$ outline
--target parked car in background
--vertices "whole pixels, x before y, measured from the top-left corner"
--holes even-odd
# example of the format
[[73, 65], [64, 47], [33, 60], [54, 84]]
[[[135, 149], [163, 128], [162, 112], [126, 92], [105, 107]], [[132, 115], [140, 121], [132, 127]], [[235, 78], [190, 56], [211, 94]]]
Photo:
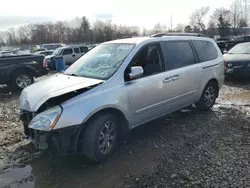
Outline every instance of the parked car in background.
[[41, 54], [46, 56], [51, 55], [52, 55], [54, 51], [52, 50], [47, 50], [43, 51], [39, 51], [34, 54]]
[[45, 57], [44, 63], [44, 67], [46, 67], [52, 70], [56, 69], [55, 68], [55, 63], [54, 58], [58, 56], [62, 56], [66, 65], [70, 65], [72, 64], [83, 55], [87, 52], [88, 52], [88, 47], [84, 46], [64, 46], [66, 47], [62, 47], [55, 50], [52, 55], [48, 56]]
[[41, 48], [44, 48], [48, 50], [56, 50], [58, 48], [66, 46], [65, 44], [59, 43], [51, 43], [47, 44], [43, 44]]
[[35, 50], [35, 54], [37, 52], [43, 51], [47, 51], [47, 49], [45, 48], [39, 48]]
[[0, 51], [0, 57], [12, 56], [16, 55], [14, 54], [10, 51]]
[[248, 35], [246, 36], [240, 36], [234, 37], [234, 38], [230, 40], [226, 40], [217, 42], [217, 44], [222, 52], [225, 53], [231, 49], [231, 48], [240, 43], [249, 42], [250, 42], [250, 36]]
[[13, 91], [16, 90], [21, 90], [30, 85], [34, 82], [34, 77], [38, 77], [47, 74], [48, 70], [46, 70], [43, 66], [44, 55], [23, 55], [21, 56], [16, 56], [0, 57], [0, 84], [5, 84], [10, 86]]
[[248, 43], [244, 43], [238, 44], [235, 46], [225, 54], [222, 56], [224, 56], [225, 64], [225, 73], [226, 75], [243, 76], [250, 76], [250, 42], [246, 42]]
[[31, 55], [31, 54], [30, 50], [20, 50], [16, 52], [16, 55]]
[[55, 153], [63, 155], [68, 154], [82, 153], [94, 161], [103, 161], [113, 152], [118, 143], [119, 138], [128, 130], [165, 115], [193, 104], [200, 110], [210, 110], [214, 104], [224, 81], [224, 60], [219, 48], [212, 39], [195, 34], [171, 34], [159, 34], [148, 37], [143, 37], [124, 39], [107, 42], [96, 47], [83, 56], [63, 72], [36, 83], [24, 89], [20, 97], [20, 117], [23, 122], [25, 132], [36, 144], [39, 149], [51, 149]]

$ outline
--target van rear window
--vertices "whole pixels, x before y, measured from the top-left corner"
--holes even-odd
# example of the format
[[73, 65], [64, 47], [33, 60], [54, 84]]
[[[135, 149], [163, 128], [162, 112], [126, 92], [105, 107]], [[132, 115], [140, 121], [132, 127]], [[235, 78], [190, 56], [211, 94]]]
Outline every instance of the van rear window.
[[209, 41], [193, 40], [192, 42], [198, 54], [198, 55], [200, 62], [203, 62], [212, 60], [217, 59], [218, 55], [218, 53], [213, 43]]

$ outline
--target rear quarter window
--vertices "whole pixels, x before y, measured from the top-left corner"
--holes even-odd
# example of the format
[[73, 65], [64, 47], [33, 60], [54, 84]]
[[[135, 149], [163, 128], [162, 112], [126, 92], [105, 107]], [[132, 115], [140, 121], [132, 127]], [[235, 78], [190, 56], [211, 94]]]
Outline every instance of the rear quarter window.
[[78, 48], [74, 48], [74, 52], [76, 53], [80, 53], [80, 49]]
[[217, 59], [218, 55], [218, 53], [213, 43], [209, 41], [203, 41], [196, 40], [192, 41], [193, 44], [198, 54], [198, 55], [200, 62], [204, 62], [212, 60]]
[[86, 47], [80, 47], [80, 49], [81, 53], [85, 53], [88, 52], [88, 48]]
[[73, 53], [73, 50], [71, 49], [64, 49], [63, 54], [64, 55], [68, 55]]

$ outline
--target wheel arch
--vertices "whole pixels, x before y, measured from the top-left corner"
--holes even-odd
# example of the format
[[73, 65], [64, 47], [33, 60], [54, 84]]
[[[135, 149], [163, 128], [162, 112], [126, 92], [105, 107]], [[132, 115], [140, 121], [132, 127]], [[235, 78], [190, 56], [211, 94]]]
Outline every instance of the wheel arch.
[[9, 76], [9, 82], [10, 82], [12, 78], [15, 73], [21, 71], [25, 71], [30, 72], [30, 73], [33, 77], [35, 74], [35, 70], [32, 68], [28, 66], [19, 66], [14, 68], [10, 70], [9, 69], [8, 76], [9, 74], [8, 78]]
[[127, 118], [124, 113], [120, 110], [114, 107], [108, 107], [99, 110], [91, 115], [85, 120], [81, 129], [79, 132], [77, 140], [77, 147], [78, 153], [81, 149], [81, 143], [79, 142], [87, 126], [86, 125], [87, 121], [88, 122], [97, 116], [102, 114], [105, 113], [109, 113], [114, 115], [118, 118], [119, 126], [119, 137], [121, 141], [129, 130], [129, 122]]
[[217, 89], [216, 98], [218, 97], [219, 93], [219, 83], [217, 79], [215, 78], [213, 78], [209, 80], [206, 84], [207, 85], [209, 83], [214, 83], [216, 85]]

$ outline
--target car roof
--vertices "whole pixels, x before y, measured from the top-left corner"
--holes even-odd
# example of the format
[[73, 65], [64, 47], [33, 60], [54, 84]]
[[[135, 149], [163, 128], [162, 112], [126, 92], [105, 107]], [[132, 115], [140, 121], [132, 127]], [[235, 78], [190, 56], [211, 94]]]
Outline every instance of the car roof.
[[46, 44], [42, 44], [45, 45], [65, 45], [62, 43], [48, 43]]
[[139, 43], [143, 41], [145, 41], [151, 38], [149, 37], [134, 37], [132, 38], [127, 38], [114, 40], [103, 43], [104, 44], [115, 43], [134, 44]]
[[117, 43], [132, 44], [138, 44], [144, 42], [148, 42], [153, 41], [151, 42], [161, 41], [178, 40], [202, 40], [211, 41], [215, 42], [210, 38], [201, 36], [187, 36], [169, 35], [169, 36], [151, 37], [150, 36], [144, 37], [136, 37], [121, 39], [116, 39], [118, 40], [109, 41], [102, 44], [106, 44]]

